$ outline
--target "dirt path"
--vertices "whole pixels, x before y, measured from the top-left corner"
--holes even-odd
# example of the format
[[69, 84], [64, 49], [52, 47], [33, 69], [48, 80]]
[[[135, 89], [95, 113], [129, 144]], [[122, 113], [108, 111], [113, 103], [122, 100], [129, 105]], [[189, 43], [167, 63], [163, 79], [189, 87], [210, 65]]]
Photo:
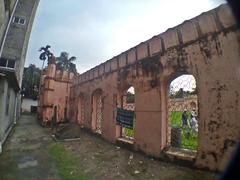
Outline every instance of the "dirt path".
[[57, 143], [52, 140], [50, 130], [42, 127], [38, 125], [35, 116], [23, 115], [5, 145], [4, 151], [0, 156], [0, 178], [5, 180], [12, 179], [54, 180], [57, 179], [101, 179], [105, 180], [120, 179], [164, 179], [168, 180], [173, 179], [182, 179], [186, 180], [191, 179], [205, 179], [216, 179], [217, 175], [213, 173], [201, 171], [193, 170], [185, 167], [177, 166], [173, 164], [154, 160], [146, 156], [121, 148], [83, 131], [81, 133], [80, 140], [72, 142], [65, 142]]
[[1, 179], [27, 179], [38, 180], [48, 179], [50, 180], [59, 179], [59, 176], [57, 170], [53, 161], [52, 161], [46, 148], [49, 143], [52, 143], [52, 138], [51, 140], [49, 129], [42, 128], [38, 125], [34, 116], [26, 115], [22, 115], [20, 120], [13, 130], [4, 147], [3, 152], [0, 156], [0, 175]]

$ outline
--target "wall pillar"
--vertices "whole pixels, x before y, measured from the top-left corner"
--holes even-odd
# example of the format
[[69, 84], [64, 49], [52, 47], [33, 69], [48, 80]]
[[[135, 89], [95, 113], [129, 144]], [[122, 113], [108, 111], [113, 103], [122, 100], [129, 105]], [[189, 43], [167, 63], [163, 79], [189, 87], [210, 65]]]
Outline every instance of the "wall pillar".
[[43, 95], [42, 104], [42, 120], [44, 125], [48, 124], [52, 119], [53, 115], [54, 97], [54, 90], [55, 78], [56, 68], [55, 57], [54, 57], [50, 60], [49, 60], [47, 69], [46, 76], [44, 79], [44, 81], [42, 89], [42, 97]]
[[151, 87], [150, 82], [152, 81], [148, 80], [143, 83], [143, 87], [138, 87], [138, 85], [136, 86], [135, 91], [135, 106], [136, 120], [135, 133], [134, 131], [135, 139], [135, 147], [140, 150], [146, 152], [144, 153], [158, 157], [159, 157], [160, 153], [160, 149], [162, 140], [161, 133], [162, 129], [161, 104], [161, 97], [159, 92], [159, 88], [158, 86], [154, 87]]

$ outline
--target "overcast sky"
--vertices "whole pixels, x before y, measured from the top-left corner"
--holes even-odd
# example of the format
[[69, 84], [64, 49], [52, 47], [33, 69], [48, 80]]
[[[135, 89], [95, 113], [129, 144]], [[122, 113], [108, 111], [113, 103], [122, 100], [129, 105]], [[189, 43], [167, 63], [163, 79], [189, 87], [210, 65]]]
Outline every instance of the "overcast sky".
[[41, 61], [38, 59], [39, 55], [38, 49], [42, 46], [51, 45], [51, 50], [55, 56], [59, 55], [61, 51], [67, 51], [70, 55], [77, 57], [76, 63], [78, 71], [81, 73], [103, 62], [140, 43], [149, 39], [153, 36], [165, 31], [169, 28], [173, 27], [181, 23], [185, 20], [190, 19], [200, 14], [205, 11], [212, 9], [225, 2], [224, 0], [137, 0], [49, 0], [40, 0], [34, 23], [27, 53], [26, 66], [31, 63], [41, 66]]

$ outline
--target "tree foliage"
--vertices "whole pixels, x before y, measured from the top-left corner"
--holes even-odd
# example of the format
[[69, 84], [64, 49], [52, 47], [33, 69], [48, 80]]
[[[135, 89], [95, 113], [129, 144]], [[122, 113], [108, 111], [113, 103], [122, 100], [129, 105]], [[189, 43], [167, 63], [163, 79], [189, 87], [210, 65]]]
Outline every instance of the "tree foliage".
[[22, 94], [23, 96], [28, 98], [37, 99], [38, 91], [39, 90], [40, 78], [41, 70], [34, 65], [35, 64], [30, 64], [29, 67], [25, 68], [24, 67], [22, 86]]
[[41, 53], [39, 57], [40, 60], [45, 61], [47, 59], [48, 60], [54, 55], [50, 52], [49, 48], [51, 48], [51, 46], [50, 45], [46, 45], [46, 47], [41, 47], [39, 50]]
[[64, 70], [71, 72], [73, 72], [75, 74], [77, 73], [76, 66], [76, 65], [72, 62], [76, 60], [76, 58], [77, 57], [73, 56], [69, 58], [69, 53], [65, 52], [61, 52], [60, 56], [56, 58], [57, 62], [57, 69]]
[[[76, 60], [76, 58], [77, 57], [73, 56], [69, 58], [69, 53], [65, 52], [61, 52], [59, 57], [56, 58], [57, 63], [56, 66], [57, 69], [72, 72], [75, 74], [77, 73], [76, 65], [72, 62]], [[39, 57], [39, 59], [43, 61], [43, 63], [44, 65], [44, 61], [47, 60], [49, 61], [53, 56], [53, 54], [49, 50], [51, 46], [50, 45], [46, 45], [46, 47], [41, 47], [39, 50], [41, 53]]]
[[174, 89], [170, 88], [170, 98], [182, 98], [187, 97], [191, 95], [196, 95], [197, 93], [197, 89], [195, 88], [191, 90], [193, 91], [185, 91], [183, 90], [185, 89], [181, 88], [177, 91], [176, 92], [172, 90]]

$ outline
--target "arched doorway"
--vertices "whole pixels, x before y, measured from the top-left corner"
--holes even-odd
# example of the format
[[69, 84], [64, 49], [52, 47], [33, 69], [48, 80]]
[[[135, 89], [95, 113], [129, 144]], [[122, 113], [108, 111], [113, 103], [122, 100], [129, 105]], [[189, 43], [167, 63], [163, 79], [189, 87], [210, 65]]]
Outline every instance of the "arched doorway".
[[101, 89], [98, 89], [94, 91], [92, 95], [92, 130], [97, 133], [100, 134], [102, 134], [102, 129], [103, 113], [103, 102], [102, 98], [103, 92]]
[[134, 88], [135, 87], [131, 86], [130, 87], [123, 91], [119, 93], [118, 98], [118, 115], [116, 116], [120, 116], [122, 117], [117, 117], [117, 121], [118, 127], [119, 127], [117, 131], [119, 132], [117, 136], [122, 139], [129, 141], [133, 141], [134, 139], [134, 124], [135, 118], [134, 114], [135, 108], [135, 93]]
[[190, 75], [181, 75], [169, 82], [168, 110], [168, 122], [169, 126], [168, 135], [168, 142], [170, 146], [182, 149], [196, 150], [198, 143], [198, 118], [199, 120], [198, 102], [196, 82], [194, 76]]

